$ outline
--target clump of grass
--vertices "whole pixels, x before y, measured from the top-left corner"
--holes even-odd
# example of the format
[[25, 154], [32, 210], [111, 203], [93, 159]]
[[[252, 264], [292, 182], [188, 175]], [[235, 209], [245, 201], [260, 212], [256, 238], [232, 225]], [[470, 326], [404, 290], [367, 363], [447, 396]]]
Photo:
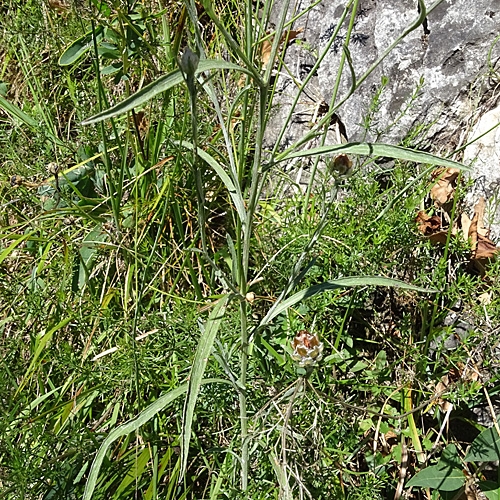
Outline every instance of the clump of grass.
[[[342, 144], [301, 151], [301, 145], [324, 128], [346, 96], [335, 95], [320, 125], [288, 149], [264, 154], [262, 146], [272, 99], [273, 63], [282, 64], [280, 39], [287, 23], [285, 8], [275, 27], [269, 63], [263, 70], [260, 49], [270, 27], [268, 7], [259, 22], [251, 2], [224, 9], [204, 3], [200, 13], [191, 2], [181, 8], [178, 21], [154, 4], [126, 11], [114, 1], [57, 19], [39, 6], [26, 7], [38, 27], [48, 13], [60, 31], [59, 58], [57, 95], [65, 99], [47, 100], [53, 89], [25, 43], [11, 39], [9, 47], [24, 47], [16, 63], [35, 78], [14, 108], [0, 104], [10, 118], [2, 133], [20, 134], [24, 127], [42, 134], [27, 150], [40, 163], [37, 176], [28, 168], [15, 190], [4, 177], [1, 200], [6, 210], [1, 236], [2, 369], [1, 397], [4, 402], [0, 457], [5, 497], [41, 496], [115, 498], [142, 494], [145, 498], [290, 497], [299, 493], [320, 498], [381, 498], [396, 490], [399, 458], [406, 443], [429, 452], [436, 425], [417, 427], [415, 411], [424, 412], [434, 396], [433, 385], [466, 358], [479, 339], [469, 338], [457, 352], [430, 360], [426, 335], [436, 336], [440, 316], [457, 296], [470, 295], [477, 282], [459, 267], [459, 279], [451, 283], [438, 251], [420, 238], [412, 221], [424, 195], [427, 169], [411, 163], [458, 165], [423, 152], [381, 144]], [[263, 195], [268, 179], [284, 162], [339, 153], [400, 158], [389, 173], [356, 171], [351, 178], [325, 176], [323, 189], [312, 179], [305, 198], [283, 200]], [[303, 329], [319, 335], [324, 345], [323, 359], [312, 369], [294, 364], [289, 341]], [[338, 21], [352, 31], [358, 2], [351, 3]], [[414, 291], [376, 293], [372, 286], [395, 284]], [[478, 395], [475, 387], [453, 389], [458, 399]], [[17, 139], [5, 153], [5, 162], [19, 159]], [[50, 175], [41, 169], [56, 159], [61, 167]], [[442, 289], [447, 282], [446, 293], [417, 295], [433, 287]], [[381, 451], [379, 437], [398, 442]], [[349, 68], [348, 36], [342, 66]], [[461, 248], [447, 248], [459, 261]], [[77, 117], [67, 118], [75, 104]], [[181, 44], [193, 47], [179, 54]], [[224, 55], [230, 62], [206, 54]], [[356, 88], [367, 75], [358, 76]]]

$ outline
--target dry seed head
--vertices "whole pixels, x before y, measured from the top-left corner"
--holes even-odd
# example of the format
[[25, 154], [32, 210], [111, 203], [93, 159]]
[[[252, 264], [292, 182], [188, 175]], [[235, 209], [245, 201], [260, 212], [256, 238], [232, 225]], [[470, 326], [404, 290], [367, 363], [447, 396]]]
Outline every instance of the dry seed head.
[[319, 338], [316, 332], [314, 335], [305, 330], [300, 330], [292, 342], [292, 347], [294, 351], [291, 358], [298, 362], [299, 366], [311, 366], [322, 359], [323, 343], [318, 340]]

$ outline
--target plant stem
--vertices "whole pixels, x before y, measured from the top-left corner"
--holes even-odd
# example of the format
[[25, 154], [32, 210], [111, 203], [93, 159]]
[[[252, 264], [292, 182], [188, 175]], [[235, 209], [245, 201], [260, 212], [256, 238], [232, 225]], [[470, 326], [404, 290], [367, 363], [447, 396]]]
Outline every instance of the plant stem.
[[[243, 226], [241, 243], [243, 248], [239, 286], [239, 293], [245, 298], [248, 288], [248, 276], [250, 247], [253, 228], [252, 222], [256, 209], [258, 199], [262, 185], [260, 181], [261, 147], [264, 135], [267, 103], [268, 87], [263, 85], [260, 89], [259, 98], [259, 113], [254, 161], [252, 170], [251, 187], [247, 213], [247, 223]], [[241, 390], [239, 394], [241, 435], [241, 487], [244, 492], [248, 486], [248, 462], [249, 458], [248, 445], [248, 427], [246, 394], [244, 389], [246, 385], [249, 353], [247, 312], [247, 302], [243, 299], [240, 303], [240, 339], [241, 343], [240, 376]]]
[[248, 463], [249, 459], [248, 440], [248, 427], [247, 408], [246, 391], [245, 389], [247, 380], [248, 358], [248, 336], [247, 313], [247, 304], [245, 300], [240, 301], [240, 317], [241, 339], [241, 353], [240, 378], [241, 388], [239, 392], [240, 419], [241, 453], [241, 487], [244, 492], [248, 487]]

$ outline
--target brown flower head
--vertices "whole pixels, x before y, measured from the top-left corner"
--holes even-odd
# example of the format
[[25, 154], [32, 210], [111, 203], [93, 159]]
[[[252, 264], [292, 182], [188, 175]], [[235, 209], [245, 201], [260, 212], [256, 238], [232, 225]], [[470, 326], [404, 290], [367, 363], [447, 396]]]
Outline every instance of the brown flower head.
[[311, 366], [317, 362], [322, 358], [323, 344], [319, 339], [317, 334], [312, 334], [305, 330], [300, 330], [292, 342], [292, 346], [293, 350], [292, 359], [298, 362], [300, 367], [307, 366]]

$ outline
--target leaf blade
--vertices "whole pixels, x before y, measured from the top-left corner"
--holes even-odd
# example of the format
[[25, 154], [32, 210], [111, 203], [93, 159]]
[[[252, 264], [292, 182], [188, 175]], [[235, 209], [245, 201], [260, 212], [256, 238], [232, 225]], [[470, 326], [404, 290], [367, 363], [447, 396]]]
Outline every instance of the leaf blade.
[[260, 326], [263, 326], [290, 307], [306, 299], [326, 291], [339, 289], [347, 287], [360, 286], [393, 286], [405, 289], [429, 293], [436, 293], [437, 290], [424, 288], [411, 285], [399, 280], [376, 276], [361, 276], [359, 277], [347, 277], [334, 280], [329, 280], [325, 282], [311, 286], [296, 293], [283, 301], [275, 307], [271, 308], [266, 316], [261, 322]]
[[[69, 44], [59, 58], [58, 63], [61, 66], [67, 66], [72, 64], [85, 54], [93, 45], [93, 32], [89, 31], [79, 38]], [[98, 42], [103, 38], [104, 26], [100, 26], [95, 29], [96, 42]]]
[[449, 168], [456, 168], [463, 171], [470, 171], [471, 167], [462, 164], [451, 160], [444, 159], [426, 152], [417, 151], [402, 147], [388, 144], [362, 143], [354, 142], [351, 143], [323, 146], [289, 154], [283, 157], [278, 157], [276, 163], [289, 159], [330, 154], [352, 154], [368, 156], [381, 156], [417, 162], [426, 164], [437, 165]]
[[179, 477], [183, 477], [187, 468], [187, 463], [194, 411], [204, 374], [215, 340], [216, 335], [220, 327], [224, 314], [226, 308], [232, 295], [224, 295], [216, 304], [210, 314], [198, 344], [189, 378], [186, 400], [184, 405], [182, 431], [181, 446], [181, 469]]
[[[185, 383], [163, 395], [147, 407], [137, 416], [112, 430], [101, 445], [93, 461], [83, 495], [83, 500], [91, 500], [97, 481], [99, 472], [103, 461], [108, 449], [115, 440], [123, 436], [135, 431], [152, 418], [169, 404], [186, 392], [188, 388], [188, 383]], [[201, 383], [212, 383], [216, 382], [223, 383], [228, 383], [228, 381], [220, 379], [206, 379]]]
[[[229, 175], [225, 171], [223, 167], [208, 153], [199, 147], [197, 151], [198, 156], [202, 159], [214, 170], [226, 187], [234, 204], [243, 225], [247, 223], [247, 217], [245, 209], [245, 205], [239, 185], [233, 182]], [[175, 141], [174, 144], [181, 145], [192, 151], [194, 147], [192, 143], [185, 141]]]
[[406, 487], [416, 486], [424, 488], [429, 488], [436, 489], [440, 491], [453, 491], [462, 487], [465, 482], [466, 478], [462, 470], [448, 467], [444, 468], [435, 465], [426, 468], [417, 473], [407, 484]]
[[[483, 462], [500, 460], [500, 437], [494, 425], [493, 426], [481, 432], [474, 440], [471, 445], [469, 450], [464, 459], [466, 462], [475, 461], [479, 461]], [[498, 421], [500, 422], [500, 417]]]
[[[161, 77], [123, 101], [83, 121], [81, 125], [87, 125], [105, 120], [127, 112], [141, 105], [150, 100], [157, 95], [183, 82], [184, 78], [180, 70], [178, 69], [170, 73]], [[229, 69], [249, 73], [247, 69], [232, 63], [225, 61], [208, 59], [200, 60], [196, 73], [199, 74], [206, 71], [224, 69]]]

